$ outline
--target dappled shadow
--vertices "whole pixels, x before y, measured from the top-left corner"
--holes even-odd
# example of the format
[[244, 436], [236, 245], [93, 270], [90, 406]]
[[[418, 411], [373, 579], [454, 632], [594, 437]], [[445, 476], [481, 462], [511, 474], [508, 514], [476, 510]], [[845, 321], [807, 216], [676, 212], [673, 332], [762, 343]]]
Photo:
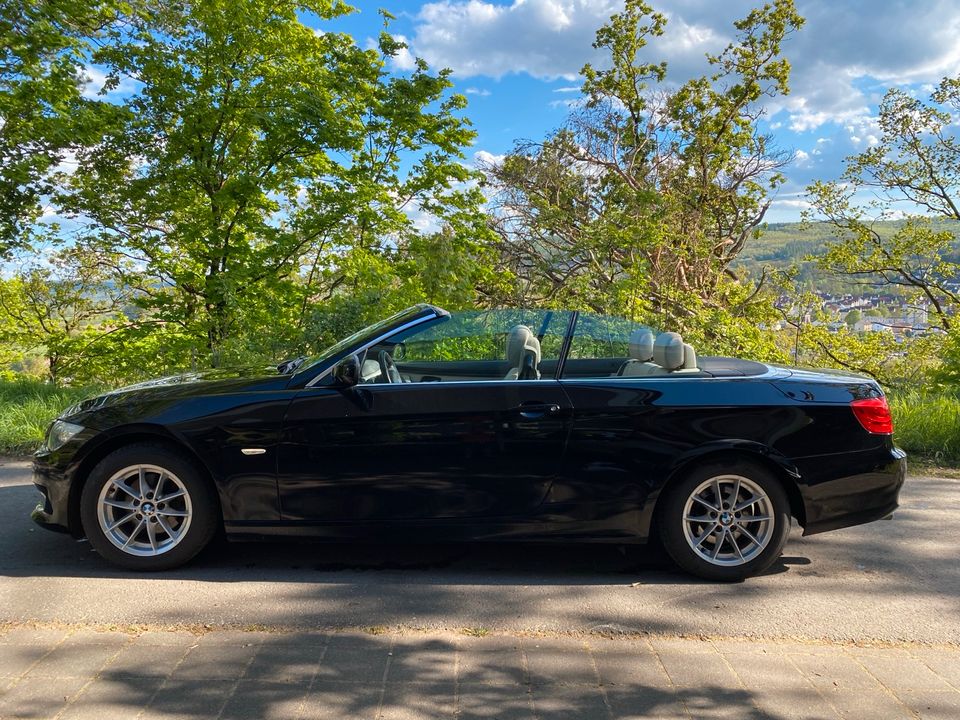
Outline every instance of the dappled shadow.
[[[657, 550], [600, 545], [558, 546], [540, 544], [385, 545], [285, 543], [217, 544], [189, 566], [166, 574], [140, 575], [116, 569], [98, 557], [86, 543], [33, 528], [26, 516], [34, 497], [31, 487], [0, 487], [0, 576], [9, 590], [6, 617], [124, 622], [251, 624], [322, 628], [376, 625], [430, 627], [548, 628], [611, 632], [694, 633], [960, 643], [960, 565], [952, 562], [955, 538], [960, 530], [956, 481], [912, 479], [904, 489], [903, 506], [895, 518], [804, 539], [795, 528], [783, 557], [766, 574], [735, 585], [712, 584], [682, 574]], [[169, 592], [157, 594], [157, 580], [170, 580]], [[148, 594], [147, 605], [135, 600]]]
[[[14, 718], [53, 716], [65, 708], [64, 716], [136, 717], [144, 708], [146, 717], [263, 719], [280, 718], [513, 718], [710, 717], [732, 713], [743, 719], [795, 717], [791, 708], [817, 700], [814, 689], [747, 689], [730, 676], [727, 682], [719, 682], [715, 672], [705, 672], [703, 682], [675, 685], [648, 644], [613, 643], [615, 658], [605, 659], [606, 647], [588, 647], [578, 640], [552, 641], [543, 649], [541, 639], [494, 636], [474, 638], [445, 635], [375, 635], [356, 633], [310, 634], [214, 633], [195, 638], [113, 638], [98, 646], [88, 633], [82, 643], [71, 646], [69, 637], [38, 663], [36, 645], [4, 645], [0, 647], [30, 670], [4, 683], [8, 691], [0, 697], [0, 716]], [[694, 655], [690, 662], [722, 662], [719, 656]], [[31, 684], [59, 688], [53, 693], [30, 693]], [[765, 709], [776, 704], [783, 711]]]

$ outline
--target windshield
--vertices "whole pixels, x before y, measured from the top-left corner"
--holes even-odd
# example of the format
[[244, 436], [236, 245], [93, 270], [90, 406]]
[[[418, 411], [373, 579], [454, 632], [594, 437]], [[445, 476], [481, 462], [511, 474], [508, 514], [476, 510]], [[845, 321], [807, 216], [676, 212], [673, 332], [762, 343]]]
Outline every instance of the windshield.
[[365, 339], [372, 339], [381, 334], [391, 327], [401, 324], [406, 320], [411, 320], [421, 314], [427, 306], [423, 305], [417, 305], [403, 310], [385, 319], [370, 325], [337, 342], [309, 359], [305, 366], [311, 367], [331, 360]]

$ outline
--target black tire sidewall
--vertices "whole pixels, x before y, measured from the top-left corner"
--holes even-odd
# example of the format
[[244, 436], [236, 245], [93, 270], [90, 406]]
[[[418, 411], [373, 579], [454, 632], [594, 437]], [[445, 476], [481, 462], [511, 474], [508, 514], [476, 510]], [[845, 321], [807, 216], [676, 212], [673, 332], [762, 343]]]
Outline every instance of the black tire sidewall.
[[[701, 578], [717, 581], [736, 582], [758, 574], [769, 568], [781, 555], [791, 527], [791, 519], [789, 499], [779, 479], [769, 470], [754, 462], [737, 460], [706, 463], [689, 472], [668, 487], [665, 495], [658, 504], [658, 523], [663, 546], [672, 559], [684, 570]], [[699, 557], [688, 544], [683, 531], [683, 513], [686, 502], [693, 490], [702, 482], [718, 475], [740, 475], [758, 484], [767, 494], [773, 506], [774, 524], [773, 535], [765, 549], [756, 558], [740, 566], [728, 567], [714, 565]]]
[[[214, 492], [204, 473], [183, 453], [161, 445], [145, 444], [133, 444], [112, 452], [97, 464], [85, 482], [80, 498], [80, 516], [85, 535], [97, 553], [114, 564], [133, 570], [148, 571], [166, 570], [185, 564], [207, 545], [217, 529], [217, 503]], [[130, 555], [117, 548], [105, 535], [99, 523], [98, 501], [102, 488], [116, 472], [126, 467], [138, 464], [154, 465], [167, 469], [180, 479], [190, 496], [193, 516], [185, 537], [173, 548], [162, 555], [145, 557]]]

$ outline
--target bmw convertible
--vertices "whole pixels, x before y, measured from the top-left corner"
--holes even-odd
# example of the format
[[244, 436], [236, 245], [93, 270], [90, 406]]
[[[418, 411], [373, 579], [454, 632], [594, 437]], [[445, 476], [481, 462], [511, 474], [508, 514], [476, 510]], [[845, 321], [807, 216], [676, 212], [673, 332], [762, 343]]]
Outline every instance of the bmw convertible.
[[794, 517], [807, 535], [877, 520], [894, 512], [905, 475], [905, 454], [893, 445], [891, 416], [882, 389], [873, 380], [849, 374], [772, 366], [748, 360], [699, 355], [677, 332], [658, 331], [621, 318], [571, 311], [505, 310], [450, 313], [430, 305], [417, 305], [364, 329], [312, 357], [288, 361], [275, 367], [185, 374], [127, 387], [80, 402], [54, 421], [34, 459], [35, 484], [42, 495], [32, 517], [46, 527], [85, 536], [102, 557], [125, 568], [162, 571], [190, 561], [221, 528], [228, 539], [308, 538], [344, 541], [541, 541], [627, 543], [659, 541], [678, 566], [703, 578], [733, 582], [764, 571], [781, 555]]

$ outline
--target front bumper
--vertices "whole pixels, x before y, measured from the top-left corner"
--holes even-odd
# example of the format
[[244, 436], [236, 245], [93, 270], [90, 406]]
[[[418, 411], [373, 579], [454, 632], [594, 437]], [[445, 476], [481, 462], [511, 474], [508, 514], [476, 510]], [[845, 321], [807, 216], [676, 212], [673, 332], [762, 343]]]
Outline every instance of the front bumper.
[[822, 457], [813, 462], [797, 463], [806, 484], [802, 491], [805, 509], [804, 536], [871, 522], [891, 515], [899, 506], [899, 494], [906, 476], [906, 452], [891, 446], [879, 452], [857, 453], [858, 471], [837, 477], [836, 464], [848, 465], [853, 459], [849, 455], [842, 459]]
[[74, 528], [70, 515], [70, 480], [66, 473], [55, 464], [56, 454], [43, 450], [34, 453], [33, 470], [33, 480], [42, 497], [30, 515], [34, 522], [47, 529], [63, 532], [77, 532], [80, 528]]

